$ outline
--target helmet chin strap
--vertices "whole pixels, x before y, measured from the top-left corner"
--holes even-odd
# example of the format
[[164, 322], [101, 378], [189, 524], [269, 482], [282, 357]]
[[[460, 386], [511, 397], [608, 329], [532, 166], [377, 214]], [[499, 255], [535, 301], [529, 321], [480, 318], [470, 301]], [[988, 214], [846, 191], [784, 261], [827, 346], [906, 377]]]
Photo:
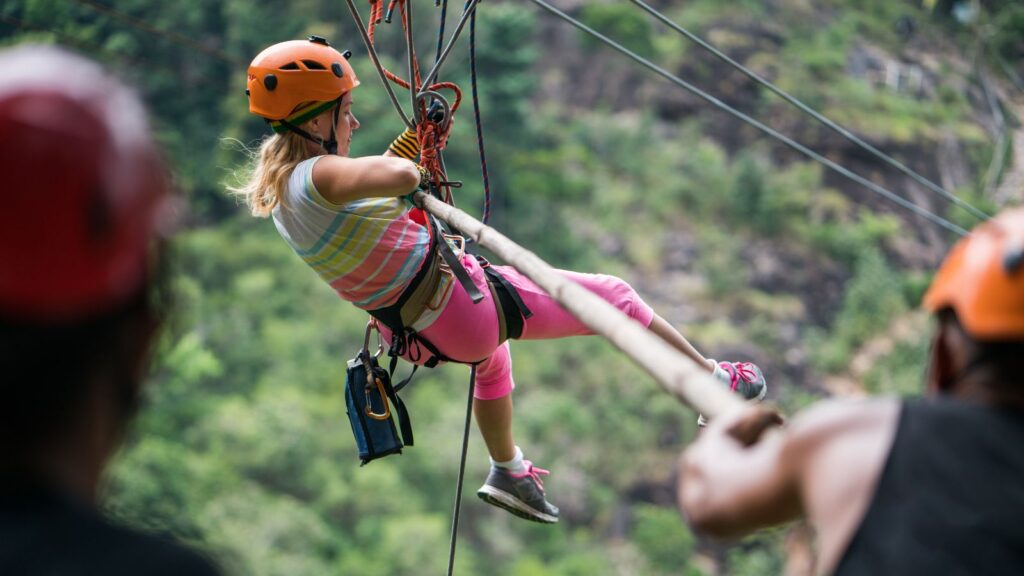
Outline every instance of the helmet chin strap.
[[329, 154], [333, 155], [337, 154], [338, 144], [336, 136], [336, 126], [339, 116], [341, 103], [339, 99], [336, 105], [333, 109], [331, 129], [329, 139], [325, 140], [319, 136], [315, 136], [293, 124], [285, 120], [278, 121], [290, 131], [297, 134], [302, 137], [317, 144]]

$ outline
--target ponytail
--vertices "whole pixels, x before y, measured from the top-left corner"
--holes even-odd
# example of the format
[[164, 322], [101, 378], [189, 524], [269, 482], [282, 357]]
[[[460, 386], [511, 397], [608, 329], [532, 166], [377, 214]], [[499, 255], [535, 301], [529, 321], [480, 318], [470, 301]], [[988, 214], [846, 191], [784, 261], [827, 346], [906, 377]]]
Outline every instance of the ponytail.
[[305, 142], [299, 135], [288, 133], [270, 135], [263, 140], [258, 151], [249, 151], [250, 159], [253, 165], [247, 181], [237, 187], [228, 186], [228, 190], [234, 194], [243, 198], [253, 216], [268, 217], [284, 196], [290, 175], [297, 164], [310, 157]]

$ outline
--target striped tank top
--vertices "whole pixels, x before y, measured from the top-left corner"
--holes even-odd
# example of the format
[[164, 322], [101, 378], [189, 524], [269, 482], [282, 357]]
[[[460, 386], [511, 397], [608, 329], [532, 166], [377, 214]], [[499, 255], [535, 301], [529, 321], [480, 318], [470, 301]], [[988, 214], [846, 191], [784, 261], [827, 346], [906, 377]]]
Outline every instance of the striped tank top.
[[290, 176], [285, 197], [272, 212], [275, 226], [282, 237], [303, 260], [344, 299], [365, 310], [381, 308], [394, 303], [425, 262], [430, 242], [428, 229], [408, 217], [410, 206], [401, 198], [375, 198], [358, 200], [340, 205], [332, 203], [321, 196], [312, 182], [312, 169], [319, 156], [299, 163]]

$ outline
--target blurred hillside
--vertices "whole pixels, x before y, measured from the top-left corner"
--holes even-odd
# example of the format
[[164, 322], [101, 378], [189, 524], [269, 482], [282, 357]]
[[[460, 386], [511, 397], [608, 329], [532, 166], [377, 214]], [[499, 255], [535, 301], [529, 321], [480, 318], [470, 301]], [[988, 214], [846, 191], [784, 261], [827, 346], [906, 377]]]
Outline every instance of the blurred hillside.
[[[359, 468], [340, 393], [344, 364], [360, 344], [366, 315], [339, 301], [282, 243], [270, 223], [250, 218], [226, 192], [267, 127], [246, 113], [244, 66], [265, 45], [314, 33], [352, 50], [362, 85], [355, 94], [355, 112], [364, 125], [353, 141], [353, 154], [379, 153], [402, 128], [368, 61], [343, 2], [291, 1], [6, 0], [0, 8], [0, 43], [59, 42], [97, 58], [141, 87], [190, 208], [174, 246], [177, 307], [153, 375], [150, 401], [109, 482], [108, 510], [130, 523], [176, 534], [210, 550], [237, 574], [435, 574], [444, 571], [468, 370], [452, 365], [419, 375], [407, 394], [418, 443], [403, 454]], [[558, 267], [621, 275], [712, 358], [755, 360], [769, 376], [770, 399], [791, 413], [817, 398], [834, 394], [917, 393], [923, 369], [928, 321], [916, 309], [931, 272], [953, 240], [951, 235], [758, 134], [524, 2], [490, 1], [480, 4], [478, 50], [484, 126], [495, 205], [491, 224]], [[1024, 176], [1024, 6], [1014, 1], [691, 0], [651, 2], [674, 20], [907, 165], [989, 213], [1022, 199]], [[760, 575], [782, 573], [785, 527], [729, 547], [693, 536], [675, 513], [671, 484], [676, 457], [695, 432], [695, 414], [661, 394], [649, 379], [596, 337], [552, 343], [515, 342], [517, 436], [532, 459], [553, 472], [545, 487], [564, 515], [557, 527], [533, 526], [476, 501], [471, 494], [486, 473], [486, 453], [477, 435], [472, 438], [457, 573], [505, 576], [711, 574]], [[965, 227], [973, 218], [798, 112], [626, 2], [562, 0], [558, 6], [696, 85], [867, 178]], [[441, 74], [467, 93], [446, 158], [451, 177], [465, 181], [457, 205], [479, 215], [482, 199], [464, 38]], [[415, 4], [419, 54], [433, 55], [438, 11], [428, 2]], [[404, 71], [400, 28], [382, 26], [377, 41], [393, 71]]]

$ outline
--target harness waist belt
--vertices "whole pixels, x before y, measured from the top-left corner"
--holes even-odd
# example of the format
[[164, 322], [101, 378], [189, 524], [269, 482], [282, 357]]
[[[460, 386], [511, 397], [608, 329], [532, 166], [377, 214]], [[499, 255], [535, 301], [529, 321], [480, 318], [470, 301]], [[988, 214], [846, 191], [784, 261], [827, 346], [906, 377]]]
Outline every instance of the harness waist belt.
[[[420, 317], [439, 286], [444, 273], [441, 268], [442, 257], [475, 304], [481, 301], [483, 296], [447, 243], [438, 225], [431, 216], [432, 238], [427, 258], [417, 273], [395, 303], [386, 307], [368, 311], [368, 313], [389, 328], [393, 334], [389, 353], [392, 359], [389, 372], [393, 374], [398, 357], [409, 352], [414, 363], [420, 361], [420, 345], [431, 355], [424, 364], [428, 367], [434, 367], [441, 361], [468, 363], [446, 357], [431, 343], [410, 326]], [[479, 254], [476, 259], [484, 272], [499, 321], [499, 343], [522, 336], [525, 318], [529, 318], [533, 315], [514, 287]], [[411, 376], [395, 387], [396, 391], [408, 383]]]

